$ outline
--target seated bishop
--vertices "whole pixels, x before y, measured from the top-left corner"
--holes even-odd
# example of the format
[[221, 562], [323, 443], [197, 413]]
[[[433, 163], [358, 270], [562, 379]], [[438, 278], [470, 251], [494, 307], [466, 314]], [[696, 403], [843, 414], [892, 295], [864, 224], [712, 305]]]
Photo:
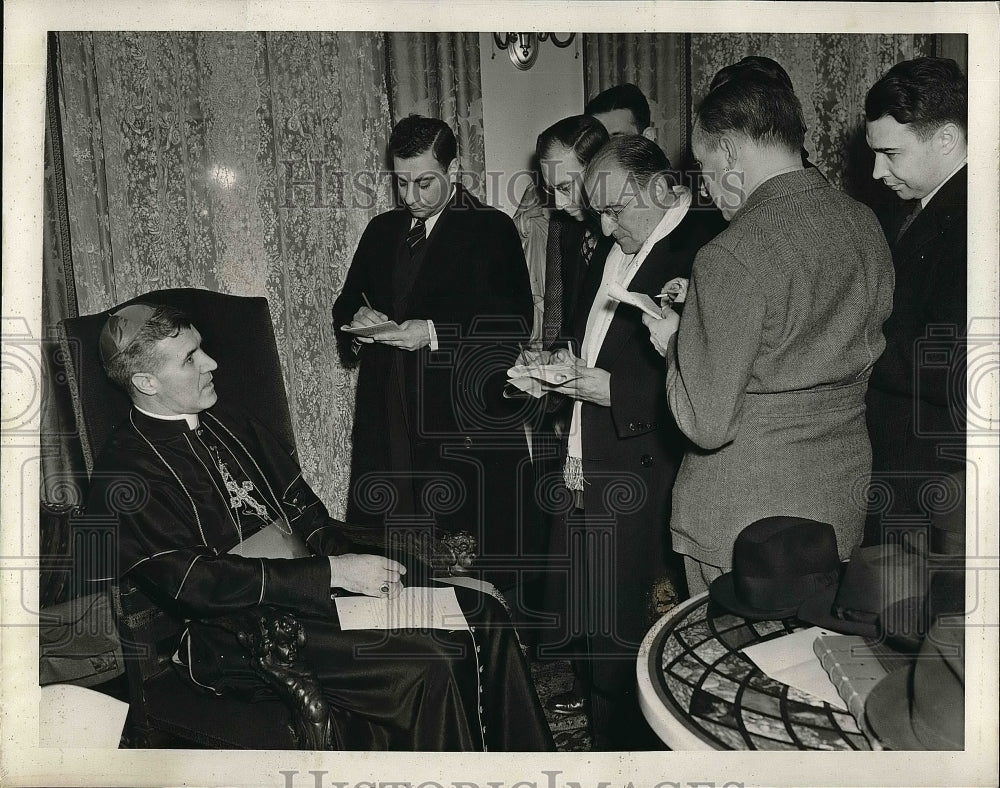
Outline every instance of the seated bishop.
[[[173, 660], [191, 682], [217, 692], [253, 697], [266, 692], [267, 682], [249, 665], [252, 657], [228, 622], [235, 616], [266, 610], [292, 614], [307, 635], [305, 651], [329, 711], [330, 747], [360, 750], [548, 750], [554, 746], [507, 612], [492, 596], [466, 587], [453, 588], [469, 627], [451, 629], [341, 629], [336, 600], [354, 595], [394, 599], [408, 586], [430, 584], [424, 565], [388, 551], [360, 547], [347, 525], [332, 518], [302, 476], [293, 452], [252, 416], [222, 409], [212, 382], [217, 363], [202, 349], [200, 333], [185, 315], [172, 307], [132, 304], [111, 315], [100, 337], [101, 358], [108, 376], [127, 391], [133, 404], [127, 419], [114, 431], [97, 463], [88, 511], [118, 520], [118, 575], [135, 583], [166, 610], [189, 621]], [[110, 512], [110, 502], [122, 499], [108, 487], [137, 482], [146, 489], [126, 507]]]

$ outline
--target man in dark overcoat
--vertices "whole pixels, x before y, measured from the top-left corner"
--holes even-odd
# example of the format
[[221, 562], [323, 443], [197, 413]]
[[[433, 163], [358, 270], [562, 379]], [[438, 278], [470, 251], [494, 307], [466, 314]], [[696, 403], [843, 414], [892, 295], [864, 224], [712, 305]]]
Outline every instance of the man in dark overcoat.
[[[479, 541], [479, 564], [486, 578], [505, 591], [516, 589], [524, 539], [531, 539], [533, 502], [530, 465], [522, 428], [526, 405], [502, 398], [506, 374], [529, 335], [533, 305], [519, 236], [509, 216], [481, 202], [458, 183], [457, 145], [452, 130], [441, 120], [411, 115], [395, 125], [388, 142], [401, 207], [375, 217], [364, 231], [333, 313], [343, 357], [348, 364], [360, 363], [353, 437], [352, 475], [347, 521], [379, 527], [433, 525], [439, 532], [470, 531]], [[396, 327], [371, 328], [393, 320]]]
[[[867, 141], [875, 155], [873, 177], [882, 181], [899, 196], [898, 209], [885, 225], [896, 275], [892, 312], [884, 327], [887, 345], [872, 372], [867, 398], [867, 417], [873, 452], [871, 507], [865, 541], [875, 542], [885, 537], [883, 523], [904, 521], [917, 528], [942, 515], [964, 522], [966, 341], [967, 324], [967, 79], [953, 59], [919, 58], [894, 65], [868, 92], [865, 105]], [[960, 522], [952, 527], [964, 532]]]

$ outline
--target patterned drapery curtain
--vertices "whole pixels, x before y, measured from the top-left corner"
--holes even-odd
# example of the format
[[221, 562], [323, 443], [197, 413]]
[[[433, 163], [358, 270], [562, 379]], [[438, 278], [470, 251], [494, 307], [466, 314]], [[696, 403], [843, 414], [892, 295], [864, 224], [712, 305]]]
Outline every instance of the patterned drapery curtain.
[[585, 96], [588, 101], [601, 91], [618, 84], [632, 82], [642, 90], [650, 104], [651, 121], [656, 133], [656, 140], [674, 166], [680, 166], [687, 144], [686, 111], [686, 83], [685, 34], [671, 33], [647, 34], [643, 33], [629, 34], [583, 34]]
[[462, 181], [479, 199], [485, 199], [485, 162], [479, 33], [387, 33], [387, 78], [393, 122], [413, 113], [445, 120], [456, 134], [459, 160], [463, 173]]
[[44, 606], [64, 601], [69, 590], [69, 577], [60, 559], [69, 554], [70, 532], [69, 513], [81, 502], [76, 481], [83, 473], [84, 461], [78, 442], [64, 439], [75, 434], [75, 421], [66, 386], [61, 384], [63, 358], [53, 330], [60, 319], [78, 314], [75, 284], [72, 274], [68, 214], [66, 198], [63, 143], [58, 105], [58, 94], [53, 68], [57, 63], [56, 38], [50, 37], [48, 44], [48, 68], [46, 84], [46, 113], [44, 133], [43, 218], [42, 257], [43, 273], [41, 307], [42, 325], [46, 327], [41, 346], [42, 376], [42, 394], [40, 410], [40, 462], [41, 468], [39, 554], [41, 558], [39, 585], [39, 603]]
[[807, 128], [805, 146], [813, 163], [838, 187], [869, 203], [879, 201], [871, 176], [871, 155], [865, 142], [863, 116], [865, 95], [872, 84], [893, 65], [901, 60], [934, 54], [933, 35], [851, 34], [691, 34], [691, 99], [693, 107], [703, 98], [714, 75], [721, 68], [751, 54], [771, 57], [784, 67], [802, 104]]
[[390, 204], [384, 150], [390, 121], [386, 91], [384, 37], [379, 33], [86, 32], [58, 34], [62, 130], [74, 276], [81, 314], [98, 312], [149, 290], [171, 287], [201, 287], [238, 295], [266, 296], [270, 302], [303, 472], [335, 516], [344, 513], [348, 483], [355, 377], [338, 364], [329, 314], [367, 221]]

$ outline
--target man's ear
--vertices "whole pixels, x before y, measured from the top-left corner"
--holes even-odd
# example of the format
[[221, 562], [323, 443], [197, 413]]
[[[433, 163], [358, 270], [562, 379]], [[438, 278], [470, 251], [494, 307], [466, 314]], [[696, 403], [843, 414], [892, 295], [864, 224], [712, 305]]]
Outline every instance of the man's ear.
[[660, 207], [670, 207], [677, 199], [671, 190], [668, 178], [665, 174], [661, 173], [653, 176], [650, 182], [654, 204]]
[[725, 134], [720, 137], [718, 144], [718, 149], [724, 154], [725, 160], [725, 165], [727, 169], [734, 169], [739, 157], [739, 147], [735, 138], [729, 135]]
[[656, 131], [653, 125], [647, 126], [640, 135], [651, 141], [656, 142]]
[[448, 164], [447, 171], [449, 183], [456, 183], [459, 170], [459, 162], [457, 156]]
[[935, 132], [934, 139], [938, 150], [944, 155], [949, 155], [965, 140], [965, 134], [961, 128], [954, 122], [948, 122], [941, 127]]
[[141, 393], [148, 396], [153, 396], [157, 394], [159, 389], [158, 380], [154, 374], [141, 372], [132, 374], [131, 383]]

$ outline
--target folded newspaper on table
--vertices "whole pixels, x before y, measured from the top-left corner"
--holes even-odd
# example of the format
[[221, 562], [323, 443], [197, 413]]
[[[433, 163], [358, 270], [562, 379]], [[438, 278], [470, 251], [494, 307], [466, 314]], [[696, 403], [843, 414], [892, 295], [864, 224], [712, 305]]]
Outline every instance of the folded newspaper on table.
[[[530, 364], [519, 364], [508, 369], [508, 386], [536, 398], [539, 398], [547, 392], [542, 383], [557, 386], [563, 385], [580, 377], [574, 366], [569, 364], [544, 364], [532, 363]], [[505, 396], [509, 397], [513, 394], [505, 388]]]
[[815, 697], [842, 711], [847, 711], [848, 707], [831, 681], [813, 648], [813, 642], [820, 635], [834, 634], [819, 627], [812, 627], [743, 648], [743, 653], [753, 661], [761, 671], [771, 678]]
[[386, 333], [394, 332], [400, 330], [400, 326], [392, 320], [372, 325], [354, 327], [347, 325], [340, 327], [343, 331], [357, 336], [370, 337], [376, 337]]
[[337, 613], [343, 630], [373, 629], [384, 630], [414, 629], [418, 630], [439, 629], [452, 631], [457, 630], [467, 630], [469, 626], [459, 605], [454, 588], [407, 587], [397, 598], [358, 596], [336, 598]]

